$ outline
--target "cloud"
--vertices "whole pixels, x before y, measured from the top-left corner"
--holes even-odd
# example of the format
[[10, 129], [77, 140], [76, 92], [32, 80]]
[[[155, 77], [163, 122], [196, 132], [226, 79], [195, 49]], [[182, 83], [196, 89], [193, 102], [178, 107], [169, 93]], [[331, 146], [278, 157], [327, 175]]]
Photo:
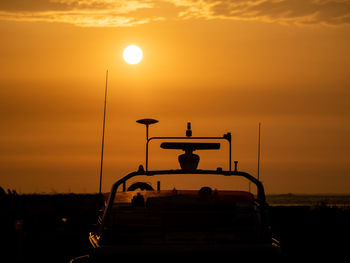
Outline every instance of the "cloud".
[[44, 11], [46, 12], [26, 13], [26, 12], [10, 14], [5, 12], [0, 12], [0, 19], [3, 20], [17, 21], [38, 22], [53, 22], [74, 24], [75, 25], [85, 27], [120, 27], [131, 26], [150, 22], [150, 19], [137, 19], [133, 17], [129, 17], [102, 12], [96, 12], [92, 14], [80, 11]]
[[147, 23], [151, 21], [161, 20], [161, 17], [153, 16], [146, 17], [142, 16], [135, 16], [133, 12], [144, 9], [148, 9], [153, 7], [152, 3], [148, 1], [136, 1], [88, 0], [47, 0], [33, 1], [31, 6], [27, 3], [31, 1], [14, 0], [16, 1], [5, 1], [0, 3], [0, 20], [38, 22], [50, 22], [67, 23], [85, 27], [117, 27], [132, 26]]
[[246, 20], [270, 22], [275, 22], [285, 24], [297, 24], [302, 25], [319, 24], [338, 25], [350, 23], [350, 0], [218, 0], [201, 0], [197, 1], [193, 0], [171, 0], [175, 5], [182, 6], [188, 6], [187, 10], [179, 14], [184, 18], [228, 19], [235, 20]]
[[79, 26], [92, 27], [115, 27], [132, 26], [167, 19], [216, 19], [271, 22], [283, 24], [313, 25], [317, 24], [336, 25], [350, 24], [350, 0], [159, 0], [155, 1], [147, 0], [118, 1], [110, 0], [1, 0], [0, 5], [0, 20], [21, 21], [34, 21], [68, 23]]

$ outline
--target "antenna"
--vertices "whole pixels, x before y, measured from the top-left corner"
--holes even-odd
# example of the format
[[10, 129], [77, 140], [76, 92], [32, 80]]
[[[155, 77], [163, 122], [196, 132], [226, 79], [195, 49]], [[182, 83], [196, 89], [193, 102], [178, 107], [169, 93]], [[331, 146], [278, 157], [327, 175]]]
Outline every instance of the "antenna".
[[104, 144], [104, 140], [105, 126], [106, 108], [107, 91], [108, 75], [108, 69], [106, 72], [106, 78], [105, 91], [104, 108], [103, 125], [102, 136], [102, 140], [101, 157], [100, 175], [99, 192], [101, 194], [102, 181], [103, 163]]
[[260, 177], [260, 152], [261, 136], [261, 124], [259, 121], [259, 125], [258, 140], [258, 161], [257, 174], [257, 178], [259, 181]]
[[146, 165], [146, 171], [148, 171], [148, 150], [149, 134], [149, 125], [151, 125], [160, 122], [157, 120], [148, 118], [146, 119], [142, 119], [135, 121], [138, 123], [142, 124], [146, 126]]

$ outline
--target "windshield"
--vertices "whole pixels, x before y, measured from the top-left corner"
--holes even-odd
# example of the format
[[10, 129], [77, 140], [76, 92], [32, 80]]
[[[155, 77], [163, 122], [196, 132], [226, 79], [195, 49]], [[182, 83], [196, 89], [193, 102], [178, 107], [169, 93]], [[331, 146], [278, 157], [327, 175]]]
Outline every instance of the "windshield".
[[[217, 197], [220, 192], [220, 197], [232, 195], [239, 196], [241, 192], [247, 192], [252, 199], [256, 192], [256, 187], [245, 178], [238, 176], [226, 176], [215, 174], [175, 174], [177, 175], [161, 174], [163, 175], [145, 176], [137, 176], [126, 181], [125, 184], [118, 187], [116, 195], [114, 199], [114, 203], [130, 203], [136, 192], [135, 191], [143, 192], [142, 194], [146, 202], [148, 197], [161, 196], [170, 196], [174, 194], [197, 195], [198, 191], [204, 187], [210, 189]], [[105, 193], [106, 202], [109, 197], [109, 193]]]
[[[130, 242], [142, 243], [154, 242], [158, 243], [187, 241], [192, 242], [220, 242], [224, 239], [230, 242], [249, 240], [257, 240], [261, 233], [261, 211], [265, 208], [264, 190], [262, 184], [249, 174], [242, 172], [235, 172], [204, 170], [197, 170], [187, 173], [181, 170], [161, 170], [157, 171], [140, 171], [131, 173], [120, 179], [113, 186], [100, 228], [104, 242]], [[248, 191], [249, 187], [248, 179], [257, 186], [259, 198], [256, 203], [253, 194]], [[243, 182], [245, 190], [236, 190], [238, 185], [237, 180]], [[148, 239], [156, 234], [153, 241]]]

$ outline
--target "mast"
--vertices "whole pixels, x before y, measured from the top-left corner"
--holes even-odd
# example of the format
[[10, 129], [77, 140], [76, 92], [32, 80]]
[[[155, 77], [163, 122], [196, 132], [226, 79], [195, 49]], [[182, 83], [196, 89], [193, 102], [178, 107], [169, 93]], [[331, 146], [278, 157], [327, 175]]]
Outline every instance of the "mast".
[[101, 195], [102, 182], [103, 166], [103, 162], [104, 144], [104, 139], [105, 127], [106, 109], [107, 90], [108, 76], [108, 69], [106, 72], [105, 95], [104, 102], [104, 111], [103, 122], [102, 139], [101, 156], [100, 176], [99, 188], [99, 192]]
[[259, 121], [259, 125], [258, 140], [258, 160], [257, 175], [257, 179], [260, 180], [260, 152], [261, 136], [261, 124]]

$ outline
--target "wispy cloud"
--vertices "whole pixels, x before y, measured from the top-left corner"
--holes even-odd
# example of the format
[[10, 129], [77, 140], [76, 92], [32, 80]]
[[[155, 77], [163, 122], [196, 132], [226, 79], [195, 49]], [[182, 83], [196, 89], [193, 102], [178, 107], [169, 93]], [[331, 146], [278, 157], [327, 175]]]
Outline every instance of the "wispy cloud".
[[[16, 0], [6, 4], [6, 0], [0, 4], [0, 20], [39, 22], [53, 22], [74, 24], [75, 25], [85, 27], [117, 27], [132, 26], [147, 23], [151, 21], [163, 19], [161, 17], [149, 16], [150, 17], [136, 16], [132, 13], [142, 9], [149, 9], [153, 7], [153, 4], [149, 1], [135, 1], [89, 0], [62, 0], [32, 1], [33, 5], [27, 5], [22, 1]], [[15, 7], [13, 2], [19, 2]]]
[[188, 6], [187, 10], [179, 14], [182, 17], [187, 19], [194, 18], [217, 19], [246, 20], [283, 23], [284, 24], [297, 24], [302, 25], [319, 24], [338, 25], [350, 23], [350, 0], [217, 0], [168, 0], [179, 6]]
[[214, 19], [245, 20], [271, 22], [286, 24], [311, 25], [315, 24], [338, 25], [350, 24], [350, 0], [159, 0], [155, 1], [147, 0], [120, 1], [106, 0], [2, 0], [0, 4], [0, 20], [25, 21], [38, 21], [68, 23], [79, 26], [98, 27], [110, 27], [131, 26], [166, 19]]
[[131, 26], [150, 22], [150, 19], [139, 19], [132, 17], [122, 16], [104, 12], [93, 12], [95, 13], [80, 11], [46, 11], [42, 12], [34, 12], [36, 13], [20, 12], [13, 13], [5, 12], [0, 12], [0, 19], [3, 20], [17, 21], [38, 22], [53, 22], [74, 24], [75, 25], [85, 27], [120, 27]]

